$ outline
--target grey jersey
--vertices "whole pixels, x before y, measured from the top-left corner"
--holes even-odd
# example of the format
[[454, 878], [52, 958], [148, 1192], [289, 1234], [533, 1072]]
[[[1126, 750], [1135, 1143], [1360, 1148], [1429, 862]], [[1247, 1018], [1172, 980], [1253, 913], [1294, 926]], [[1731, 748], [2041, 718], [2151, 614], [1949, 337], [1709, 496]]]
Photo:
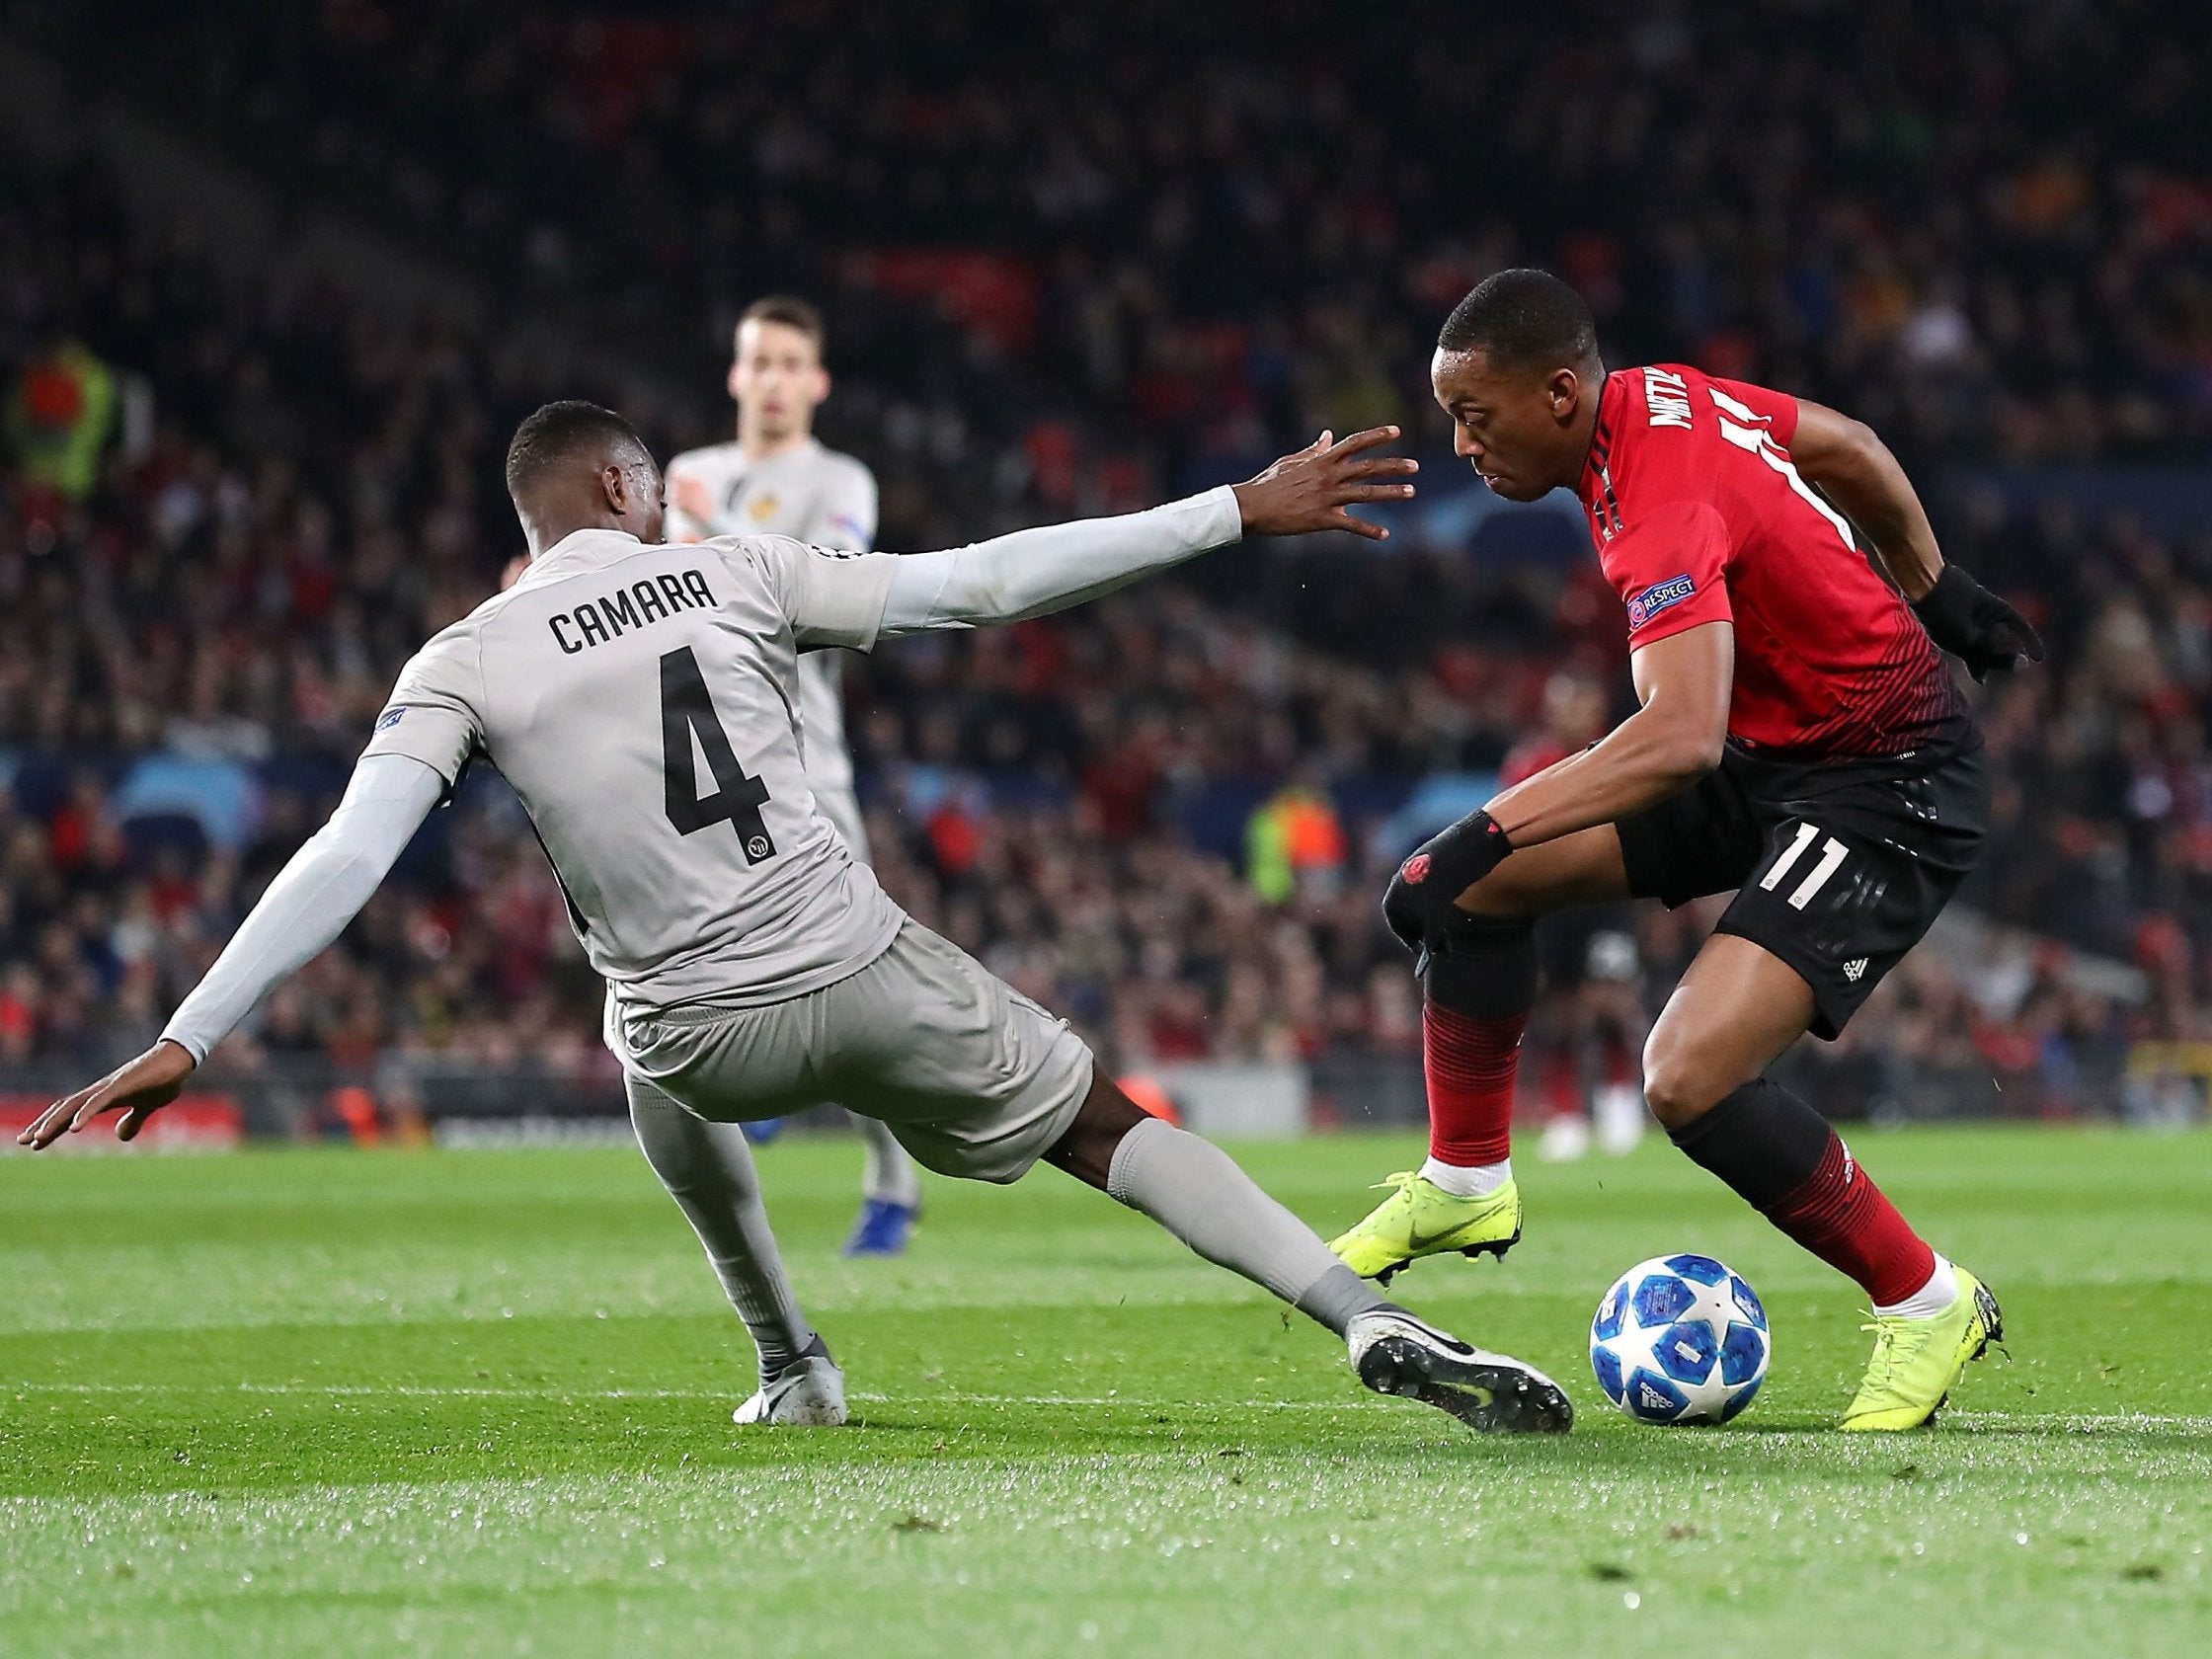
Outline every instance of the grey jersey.
[[648, 546], [620, 531], [580, 530], [538, 557], [515, 585], [432, 640], [406, 667], [365, 751], [416, 757], [453, 782], [473, 753], [484, 753], [517, 791], [559, 875], [588, 955], [621, 1006], [652, 1009], [696, 1001], [747, 1007], [802, 995], [853, 974], [889, 946], [903, 916], [814, 803], [795, 714], [802, 647], [872, 647], [882, 621], [895, 557], [829, 552], [778, 536], [722, 537], [695, 545]]
[[[672, 542], [693, 542], [713, 536], [770, 534], [788, 536], [816, 546], [859, 552], [872, 548], [877, 527], [878, 489], [868, 468], [851, 456], [828, 449], [812, 437], [793, 449], [758, 460], [750, 459], [736, 441], [687, 450], [668, 464], [669, 535]], [[801, 738], [809, 777], [839, 825], [857, 824], [857, 812], [835, 797], [851, 797], [853, 770], [845, 741], [841, 689], [842, 653], [827, 649], [802, 656], [799, 670]]]

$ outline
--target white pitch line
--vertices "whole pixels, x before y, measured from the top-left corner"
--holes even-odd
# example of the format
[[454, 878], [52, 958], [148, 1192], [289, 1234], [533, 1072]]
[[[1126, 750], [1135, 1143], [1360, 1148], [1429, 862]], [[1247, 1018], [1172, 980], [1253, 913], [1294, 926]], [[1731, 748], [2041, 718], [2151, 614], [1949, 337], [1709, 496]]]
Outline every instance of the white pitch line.
[[[743, 1397], [738, 1390], [609, 1389], [276, 1383], [204, 1383], [106, 1382], [23, 1381], [0, 1384], [0, 1391], [142, 1396], [169, 1393], [276, 1395], [279, 1396], [576, 1399], [650, 1401], [736, 1401]], [[1149, 1410], [1244, 1408], [1323, 1411], [1366, 1407], [1379, 1403], [1359, 1396], [1342, 1401], [1277, 1401], [1237, 1402], [1157, 1400], [1118, 1396], [1017, 1395], [920, 1391], [906, 1395], [848, 1390], [848, 1398], [869, 1403], [921, 1403], [1102, 1407], [1123, 1406]]]
[[[312, 1384], [306, 1383], [185, 1383], [20, 1381], [0, 1384], [0, 1393], [47, 1392], [85, 1395], [230, 1394], [362, 1398], [592, 1399], [617, 1401], [734, 1401], [741, 1397], [736, 1390], [640, 1389], [589, 1389], [550, 1387]], [[1361, 1395], [1334, 1401], [1191, 1401], [1114, 1395], [1017, 1394], [919, 1391], [904, 1394], [851, 1390], [849, 1399], [872, 1404], [924, 1405], [988, 1405], [1096, 1408], [1123, 1407], [1149, 1411], [1255, 1410], [1329, 1412], [1381, 1408], [1389, 1402]], [[2029, 1425], [2057, 1431], [2171, 1430], [2212, 1433], [2212, 1415], [2140, 1413], [2047, 1414], [1994, 1410], [1945, 1412], [1944, 1421], [1962, 1428]], [[1737, 1433], [1759, 1433], [1757, 1423], [1745, 1422]]]
[[557, 1388], [271, 1383], [197, 1383], [28, 1382], [0, 1384], [0, 1390], [103, 1394], [146, 1395], [167, 1393], [303, 1395], [342, 1397], [434, 1397], [663, 1399], [718, 1399], [737, 1396], [720, 1392], [675, 1390], [586, 1390]]

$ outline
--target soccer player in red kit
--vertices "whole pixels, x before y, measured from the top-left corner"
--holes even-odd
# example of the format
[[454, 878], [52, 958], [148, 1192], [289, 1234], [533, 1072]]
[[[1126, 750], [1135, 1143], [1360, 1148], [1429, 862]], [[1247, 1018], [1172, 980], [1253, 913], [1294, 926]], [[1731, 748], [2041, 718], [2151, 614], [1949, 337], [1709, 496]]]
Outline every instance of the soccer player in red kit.
[[[2017, 613], [1942, 559], [1921, 504], [1896, 460], [1870, 430], [1821, 406], [1677, 364], [1605, 372], [1587, 306], [1545, 272], [1497, 273], [1462, 300], [1441, 331], [1431, 380], [1463, 454], [1492, 491], [1519, 502], [1570, 487], [1586, 508], [1602, 567], [1623, 603], [1639, 709], [1601, 741], [1505, 790], [1406, 859], [1384, 899], [1385, 919], [1419, 957], [1432, 1128], [1431, 1158], [1331, 1247], [1360, 1273], [1382, 1278], [1420, 1255], [1505, 1251], [1522, 1228], [1508, 1151], [1514, 1073], [1537, 979], [1533, 919], [1567, 907], [1654, 897], [1671, 906], [1733, 889], [1735, 896], [1654, 1026], [1644, 1056], [1646, 1100], [1675, 1143], [1797, 1242], [1861, 1285], [1875, 1307], [1875, 1353], [1842, 1426], [1857, 1431], [1924, 1424], [2002, 1327], [1996, 1298], [1920, 1238], [1813, 1107], [1762, 1073], [1806, 1031], [1830, 1040], [1925, 931], [1977, 859], [1989, 809], [1980, 738], [1941, 653], [1958, 655], [1977, 678], [2042, 653]], [[1855, 524], [1889, 580], [1857, 549]]]

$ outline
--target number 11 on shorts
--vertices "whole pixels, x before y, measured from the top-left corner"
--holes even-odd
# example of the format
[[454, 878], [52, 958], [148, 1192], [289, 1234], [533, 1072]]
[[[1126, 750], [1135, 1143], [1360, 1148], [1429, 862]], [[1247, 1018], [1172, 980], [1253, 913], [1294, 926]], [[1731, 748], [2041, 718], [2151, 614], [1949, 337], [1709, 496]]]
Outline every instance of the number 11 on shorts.
[[[1786, 904], [1802, 911], [1833, 876], [1848, 856], [1848, 847], [1832, 835], [1827, 837], [1819, 859], [1800, 883], [1788, 896]], [[1775, 892], [1820, 832], [1817, 827], [1809, 823], [1799, 823], [1795, 837], [1760, 882], [1762, 890]]]

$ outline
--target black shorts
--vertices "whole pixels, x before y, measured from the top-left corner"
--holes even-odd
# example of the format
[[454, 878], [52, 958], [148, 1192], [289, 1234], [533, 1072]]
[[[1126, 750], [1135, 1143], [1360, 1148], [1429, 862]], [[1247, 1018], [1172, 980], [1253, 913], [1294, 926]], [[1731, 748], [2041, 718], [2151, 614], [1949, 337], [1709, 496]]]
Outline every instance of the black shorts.
[[1677, 907], [1698, 897], [1736, 892], [1714, 931], [1748, 938], [1786, 963], [1808, 983], [1816, 998], [1812, 1034], [1832, 1041], [1886, 974], [1923, 936], [1977, 860], [1989, 819], [1990, 797], [1979, 737], [1904, 755], [1859, 761], [1791, 762], [1763, 758], [1730, 746], [1720, 767], [1686, 792], [1618, 825], [1631, 893]]

